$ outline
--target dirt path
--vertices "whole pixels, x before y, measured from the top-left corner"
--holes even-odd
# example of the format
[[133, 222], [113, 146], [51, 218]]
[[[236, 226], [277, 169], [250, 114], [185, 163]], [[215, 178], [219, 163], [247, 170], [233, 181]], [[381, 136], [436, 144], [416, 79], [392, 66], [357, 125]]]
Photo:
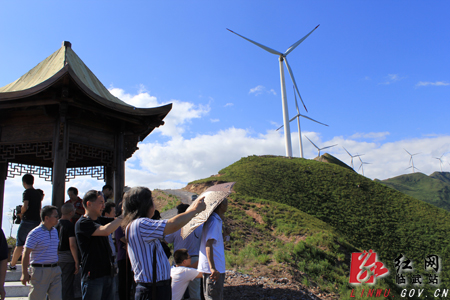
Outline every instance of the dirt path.
[[[181, 202], [187, 204], [191, 204], [191, 199], [192, 195], [195, 195], [195, 193], [190, 192], [179, 189], [167, 189], [165, 190], [161, 190], [162, 192], [176, 196]], [[173, 217], [177, 214], [177, 210], [176, 208], [163, 212], [161, 215], [162, 219], [169, 219]]]

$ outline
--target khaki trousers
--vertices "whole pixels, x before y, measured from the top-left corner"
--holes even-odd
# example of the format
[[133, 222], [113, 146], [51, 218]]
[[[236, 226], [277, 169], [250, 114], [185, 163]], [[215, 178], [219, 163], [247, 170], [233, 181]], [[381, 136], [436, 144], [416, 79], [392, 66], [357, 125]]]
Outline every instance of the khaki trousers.
[[46, 299], [48, 294], [48, 300], [62, 300], [61, 277], [61, 270], [59, 266], [55, 267], [31, 267], [31, 274], [32, 272], [30, 283], [31, 283], [31, 287], [28, 299], [33, 300], [41, 300]]

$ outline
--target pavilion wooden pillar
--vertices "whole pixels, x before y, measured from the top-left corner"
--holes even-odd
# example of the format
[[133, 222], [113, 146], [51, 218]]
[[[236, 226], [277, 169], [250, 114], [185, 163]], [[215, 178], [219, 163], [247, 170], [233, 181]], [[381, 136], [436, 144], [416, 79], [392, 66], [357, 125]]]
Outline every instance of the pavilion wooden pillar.
[[104, 178], [105, 184], [111, 185], [114, 189], [114, 171], [112, 167], [104, 165]]
[[68, 150], [68, 125], [66, 119], [67, 111], [68, 107], [66, 103], [61, 103], [60, 108], [59, 115], [56, 122], [55, 126], [55, 130], [53, 142], [53, 158], [52, 181], [53, 188], [52, 191], [52, 205], [53, 205], [59, 208], [64, 204], [65, 194], [65, 185], [66, 169]]
[[114, 173], [114, 199], [117, 206], [121, 200], [123, 191], [125, 184], [125, 167], [124, 144], [124, 140], [123, 125], [121, 129], [117, 134], [116, 138], [115, 153], [116, 151], [115, 160], [116, 169]]
[[0, 224], [2, 224], [3, 209], [4, 199], [5, 183], [7, 175], [8, 167], [8, 163], [6, 162], [2, 163], [0, 163]]

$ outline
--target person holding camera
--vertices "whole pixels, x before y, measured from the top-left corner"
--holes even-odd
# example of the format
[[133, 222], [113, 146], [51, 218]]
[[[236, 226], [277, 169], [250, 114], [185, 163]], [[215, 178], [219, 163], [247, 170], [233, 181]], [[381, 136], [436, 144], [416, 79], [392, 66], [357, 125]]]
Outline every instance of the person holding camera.
[[16, 247], [14, 250], [13, 255], [9, 267], [10, 270], [15, 270], [17, 262], [22, 253], [23, 249], [28, 233], [40, 224], [40, 213], [42, 197], [42, 194], [35, 190], [33, 186], [34, 182], [34, 177], [30, 174], [25, 174], [22, 178], [22, 183], [25, 190], [23, 194], [23, 204], [21, 208], [21, 212], [16, 215], [20, 217], [21, 221], [18, 229], [16, 241]]
[[82, 300], [108, 300], [113, 299], [113, 280], [116, 273], [115, 267], [112, 258], [111, 248], [109, 242], [108, 236], [119, 227], [123, 219], [122, 215], [115, 219], [111, 218], [102, 217], [102, 212], [105, 208], [105, 201], [101, 192], [90, 189], [83, 198], [83, 205], [87, 212], [79, 219], [75, 225], [75, 234], [82, 256]]

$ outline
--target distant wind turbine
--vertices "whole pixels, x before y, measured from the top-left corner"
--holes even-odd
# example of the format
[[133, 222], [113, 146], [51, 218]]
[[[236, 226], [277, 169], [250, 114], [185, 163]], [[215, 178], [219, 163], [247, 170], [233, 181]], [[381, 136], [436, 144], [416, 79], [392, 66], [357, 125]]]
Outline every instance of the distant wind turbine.
[[421, 153], [418, 153], [412, 154], [405, 149], [404, 149], [410, 156], [410, 162], [408, 162], [412, 165], [405, 170], [412, 168], [413, 173], [415, 173], [415, 169], [419, 170], [420, 171], [419, 169], [414, 166], [413, 157], [414, 156], [419, 154]]
[[348, 150], [344, 147], [343, 147], [344, 149], [348, 154], [351, 158], [351, 165], [352, 169], [354, 169], [353, 160], [354, 157], [359, 157], [365, 154], [358, 155], [360, 154], [356, 155], [351, 155]]
[[443, 163], [442, 158], [445, 153], [443, 154], [438, 158], [436, 156], [435, 159], [438, 159], [440, 163], [440, 169], [442, 173], [442, 165]]
[[370, 164], [372, 163], [364, 162], [363, 162], [360, 156], [358, 157], [361, 163], [361, 164], [358, 171], [361, 170], [362, 170], [362, 174], [364, 177], [364, 170], [363, 165], [366, 164]]
[[322, 150], [336, 146], [337, 146], [337, 144], [320, 148], [317, 146], [305, 135], [305, 136], [318, 151], [318, 157], [320, 157], [320, 151]]
[[286, 156], [291, 158], [292, 154], [292, 149], [290, 133], [290, 127], [288, 119], [288, 107], [287, 103], [285, 83], [283, 61], [284, 61], [288, 70], [290, 76], [294, 84], [295, 88], [304, 107], [307, 112], [306, 107], [302, 99], [300, 94], [295, 80], [291, 69], [287, 60], [287, 55], [291, 52], [310, 35], [314, 31], [320, 26], [318, 25], [305, 36], [291, 46], [283, 53], [270, 48], [263, 45], [247, 38], [227, 28], [231, 32], [254, 44], [270, 53], [280, 56], [279, 57], [280, 78], [281, 84], [282, 108], [283, 112], [283, 124], [285, 128], [285, 136]]
[[[302, 117], [310, 120], [323, 125], [325, 126], [329, 126], [325, 124], [317, 121], [304, 115], [300, 114], [297, 100], [296, 97], [295, 88], [294, 86], [294, 90], [295, 102], [297, 111], [297, 115], [290, 119], [289, 122], [289, 123], [293, 121], [293, 120], [297, 118], [298, 129], [299, 139], [300, 152], [301, 158], [304, 158], [303, 154], [303, 150], [301, 133], [300, 120], [300, 116]], [[275, 130], [277, 131], [283, 127], [285, 125], [281, 125], [278, 129]]]

